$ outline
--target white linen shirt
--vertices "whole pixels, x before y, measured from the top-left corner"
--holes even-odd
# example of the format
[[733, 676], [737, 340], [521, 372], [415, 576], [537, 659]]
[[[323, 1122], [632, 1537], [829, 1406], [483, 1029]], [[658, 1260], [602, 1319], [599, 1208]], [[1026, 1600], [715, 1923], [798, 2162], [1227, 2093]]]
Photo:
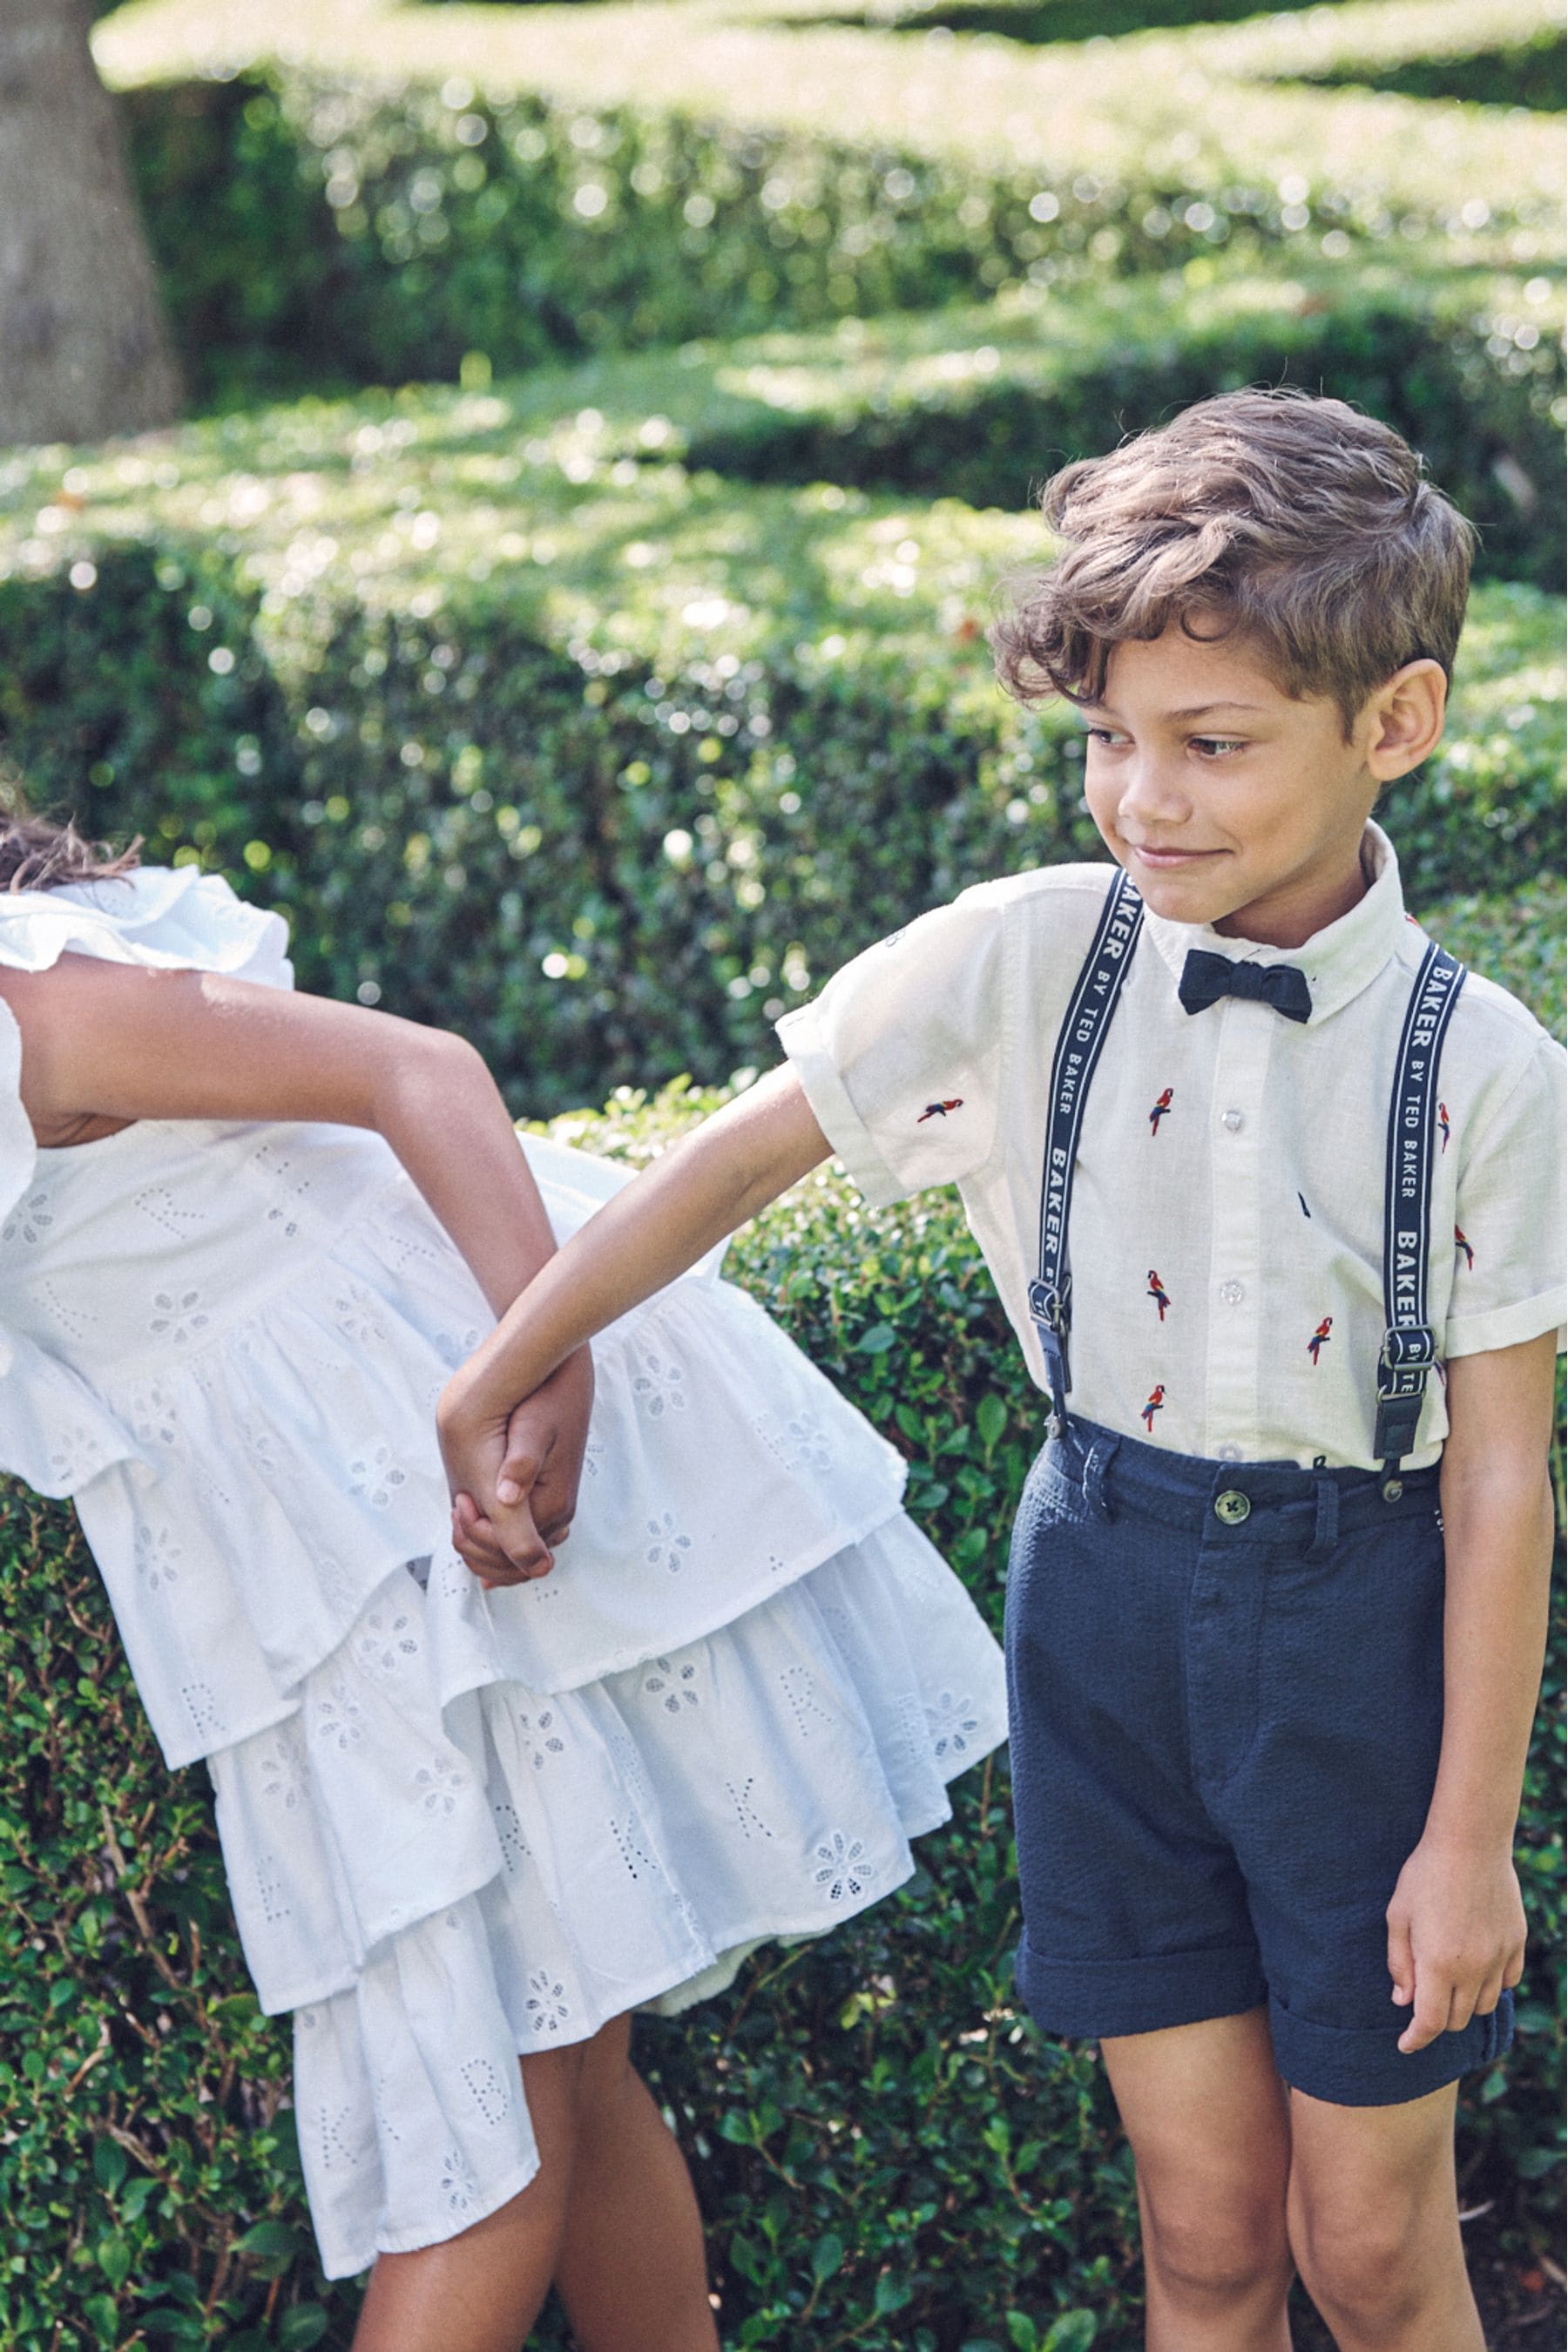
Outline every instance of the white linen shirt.
[[[1377, 1363], [1384, 1328], [1382, 1276], [1385, 1139], [1398, 1038], [1427, 938], [1405, 912], [1395, 855], [1381, 829], [1369, 824], [1365, 862], [1375, 878], [1353, 909], [1288, 953], [1147, 912], [1086, 1107], [1071, 1202], [1068, 1249], [1073, 1282], [1070, 1412], [1185, 1455], [1373, 1468]], [[1056, 1038], [1115, 869], [1068, 864], [979, 885], [862, 953], [777, 1028], [822, 1130], [872, 1206], [954, 1181], [1036, 1382], [1047, 1381], [1026, 1294], [1037, 1270], [1042, 1163]], [[1514, 997], [1472, 972], [1461, 991], [1441, 1055], [1428, 1305], [1442, 1359], [1501, 1348], [1560, 1327], [1563, 1318], [1563, 1053]], [[1194, 947], [1237, 961], [1295, 963], [1309, 977], [1313, 1009], [1302, 1024], [1263, 1003], [1230, 998], [1189, 1015], [1176, 995], [1183, 963]], [[1436, 1460], [1447, 1427], [1441, 1370], [1431, 1379], [1409, 1467]]]

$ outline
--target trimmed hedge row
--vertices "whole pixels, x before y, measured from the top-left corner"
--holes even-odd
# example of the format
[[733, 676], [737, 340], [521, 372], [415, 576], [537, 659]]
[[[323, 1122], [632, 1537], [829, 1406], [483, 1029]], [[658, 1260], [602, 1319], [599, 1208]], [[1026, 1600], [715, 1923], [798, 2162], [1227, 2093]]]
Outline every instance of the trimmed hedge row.
[[117, 86], [273, 68], [377, 89], [389, 107], [420, 89], [437, 93], [457, 76], [498, 101], [532, 95], [594, 114], [605, 107], [678, 116], [740, 134], [767, 129], [881, 154], [950, 158], [991, 181], [1004, 155], [1068, 184], [1081, 172], [1145, 186], [1150, 173], [1186, 165], [1184, 188], [1271, 190], [1284, 156], [1313, 189], [1339, 183], [1400, 216], [1411, 209], [1458, 232], [1530, 220], [1562, 247], [1556, 204], [1563, 167], [1550, 127], [1478, 110], [1436, 109], [1280, 87], [1300, 75], [1459, 56], [1529, 44], [1562, 30], [1554, 0], [1391, 0], [1254, 15], [1248, 22], [1137, 31], [1095, 45], [1058, 44], [1049, 60], [991, 40], [895, 41], [841, 23], [844, 0], [696, 0], [522, 16], [484, 7], [447, 7], [437, 16], [389, 0], [281, 0], [263, 16], [193, 7], [188, 0], [143, 0], [100, 28], [94, 48]]
[[1525, 107], [1540, 111], [1560, 113], [1563, 110], [1565, 75], [1568, 71], [1568, 47], [1560, 32], [1518, 47], [1485, 49], [1449, 58], [1415, 59], [1359, 71], [1353, 67], [1303, 77], [1318, 88], [1357, 84], [1421, 100], [1456, 99], [1468, 103]]
[[[356, 2292], [322, 2284], [312, 2260], [287, 2093], [287, 2030], [258, 2016], [230, 1925], [204, 1780], [163, 1771], [132, 1693], [100, 1590], [65, 1513], [0, 1486], [0, 1543], [12, 1602], [0, 1627], [0, 1682], [10, 1727], [0, 1774], [0, 2201], [12, 2220], [0, 2280], [0, 2337], [12, 2352], [217, 2343], [235, 2352], [347, 2345]], [[1018, 2011], [1008, 1968], [1018, 1916], [1004, 1770], [998, 1764], [958, 1782], [953, 1826], [921, 1843], [921, 1871], [908, 1888], [818, 1948], [759, 1956], [734, 1995], [639, 2033], [639, 2053], [689, 2153], [700, 2185], [730, 2344], [792, 2351], [851, 2341], [867, 2352], [1127, 2352], [1137, 2326], [1132, 2177], [1090, 2049], [1042, 2042]], [[1039, 1410], [952, 1195], [937, 1195], [869, 1220], [841, 1178], [821, 1173], [742, 1235], [730, 1266], [911, 1458], [910, 1505], [999, 1622], [1007, 1522], [1038, 1432]], [[1503, 2233], [1522, 2257], [1550, 2245], [1561, 2132], [1560, 1863], [1552, 1726], [1563, 1665], [1553, 1650], [1519, 1847], [1534, 1939], [1513, 2057], [1465, 2090], [1460, 2164], [1469, 2203], [1495, 2199]], [[681, 1088], [556, 1122], [563, 1140], [641, 1160], [710, 1104]], [[1465, 911], [1468, 950], [1516, 985], [1515, 942], [1551, 909], [1543, 899], [1527, 916], [1497, 902]], [[549, 2321], [535, 2338], [542, 2352], [563, 2352], [564, 2330]]]
[[[980, 635], [997, 574], [1039, 552], [1037, 520], [876, 499], [842, 488], [751, 489], [599, 450], [600, 411], [533, 435], [498, 396], [431, 394], [284, 411], [63, 467], [58, 452], [16, 460], [0, 487], [0, 740], [45, 802], [73, 807], [98, 832], [145, 831], [157, 856], [200, 856], [284, 908], [294, 920], [304, 984], [468, 1029], [524, 1111], [591, 1100], [613, 1079], [721, 1078], [769, 1049], [771, 1018], [863, 944], [981, 875], [1099, 848], [1081, 804], [1079, 723], [1060, 707], [1023, 712], [996, 691]], [[1477, 593], [1447, 744], [1426, 772], [1389, 796], [1415, 906], [1467, 887], [1522, 886], [1555, 864], [1561, 827], [1561, 607], [1526, 587], [1493, 584]]]
[[[422, 13], [406, 10], [385, 25], [371, 19], [352, 76], [328, 69], [349, 51], [343, 35], [304, 44], [305, 63], [254, 65], [234, 79], [147, 82], [127, 90], [132, 155], [175, 336], [198, 398], [219, 404], [264, 393], [458, 376], [466, 357], [502, 373], [599, 349], [733, 335], [979, 298], [1000, 289], [1137, 272], [1227, 248], [1303, 263], [1343, 260], [1397, 230], [1415, 256], [1549, 268], [1561, 254], [1555, 152], [1536, 153], [1532, 132], [1500, 142], [1479, 115], [1223, 81], [1176, 116], [1156, 58], [1111, 105], [1097, 85], [1040, 96], [1048, 148], [1037, 157], [1017, 128], [954, 152], [922, 143], [924, 131], [965, 111], [956, 93], [892, 83], [853, 130], [830, 119], [847, 75], [886, 71], [887, 41], [829, 31], [746, 33], [766, 88], [825, 41], [849, 47], [814, 69], [827, 120], [732, 119], [720, 76], [685, 108], [672, 89], [660, 108], [592, 85], [620, 60], [623, 40], [589, 39], [595, 11], [551, 19], [551, 39], [507, 53], [504, 23], [466, 72], [420, 53], [401, 88], [385, 79]], [[616, 26], [664, 36], [693, 75], [706, 52], [701, 16], [651, 5], [620, 11]], [[1192, 123], [1228, 122], [1244, 152]], [[433, 28], [465, 27], [468, 11], [445, 9]], [[984, 73], [974, 99], [996, 97]]]
[[[1321, 87], [1368, 88], [1415, 97], [1562, 111], [1564, 104], [1563, 41], [1560, 26], [1546, 19], [1524, 33], [1517, 11], [1509, 12], [1516, 37], [1488, 37], [1484, 26], [1470, 25], [1468, 47], [1426, 54], [1423, 46], [1433, 38], [1430, 23], [1405, 29], [1402, 56], [1358, 58], [1354, 32], [1348, 38], [1331, 20], [1325, 29], [1341, 57], [1335, 64], [1290, 77]], [[1100, 39], [1149, 31], [1260, 18], [1257, 0], [868, 0], [860, 6], [828, 0], [812, 20], [917, 35], [931, 31], [994, 35], [1032, 46]], [[1313, 8], [1315, 0], [1290, 0], [1288, 7], [1267, 12], [1271, 17]]]
[[1052, 295], [1026, 289], [1012, 301], [918, 320], [847, 322], [831, 338], [782, 338], [683, 352], [676, 364], [606, 373], [598, 387], [616, 419], [642, 401], [672, 422], [663, 452], [692, 466], [759, 480], [829, 480], [962, 498], [969, 505], [1017, 508], [1049, 465], [1102, 450], [1118, 432], [1138, 431], [1205, 394], [1253, 383], [1292, 383], [1347, 399], [1392, 425], [1423, 453], [1431, 474], [1483, 531], [1477, 576], [1523, 578], [1555, 590], [1563, 570], [1563, 360], [1560, 289], [1549, 279], [1422, 278], [1384, 265], [1293, 278], [1218, 268], [1205, 257], [1161, 277]]

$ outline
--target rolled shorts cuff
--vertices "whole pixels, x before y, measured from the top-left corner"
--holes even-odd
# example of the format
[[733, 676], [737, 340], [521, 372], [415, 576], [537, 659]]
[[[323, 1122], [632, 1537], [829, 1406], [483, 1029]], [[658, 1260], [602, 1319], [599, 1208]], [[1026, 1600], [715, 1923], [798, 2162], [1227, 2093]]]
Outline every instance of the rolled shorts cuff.
[[1211, 1948], [1099, 1961], [1058, 1960], [1040, 1954], [1024, 1936], [1015, 1958], [1015, 1978], [1030, 2015], [1044, 2032], [1072, 2038], [1097, 2038], [1140, 2033], [1240, 2013], [1263, 2004], [1268, 1997], [1256, 1947]]
[[1513, 1997], [1504, 1990], [1494, 2012], [1475, 2016], [1465, 2028], [1443, 2033], [1419, 2052], [1401, 2053], [1396, 2043], [1408, 2021], [1408, 2011], [1394, 2013], [1388, 2026], [1369, 2030], [1345, 2030], [1311, 2021], [1292, 2014], [1270, 1998], [1269, 2021], [1278, 2070], [1289, 2085], [1324, 2102], [1351, 2106], [1393, 2105], [1419, 2098], [1504, 2055], [1513, 2039]]

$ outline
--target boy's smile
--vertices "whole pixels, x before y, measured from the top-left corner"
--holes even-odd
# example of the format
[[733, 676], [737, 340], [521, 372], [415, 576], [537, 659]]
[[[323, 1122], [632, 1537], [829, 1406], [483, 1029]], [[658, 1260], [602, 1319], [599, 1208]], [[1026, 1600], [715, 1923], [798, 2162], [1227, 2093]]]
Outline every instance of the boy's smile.
[[1085, 788], [1090, 813], [1108, 845], [1157, 914], [1270, 945], [1294, 949], [1353, 907], [1366, 888], [1359, 859], [1363, 831], [1380, 786], [1418, 765], [1440, 736], [1447, 680], [1435, 660], [1409, 663], [1366, 701], [1346, 738], [1341, 708], [1331, 696], [1290, 697], [1247, 638], [1194, 639], [1174, 623], [1157, 640], [1120, 642], [1110, 656], [1102, 701], [1083, 708], [1088, 732]]

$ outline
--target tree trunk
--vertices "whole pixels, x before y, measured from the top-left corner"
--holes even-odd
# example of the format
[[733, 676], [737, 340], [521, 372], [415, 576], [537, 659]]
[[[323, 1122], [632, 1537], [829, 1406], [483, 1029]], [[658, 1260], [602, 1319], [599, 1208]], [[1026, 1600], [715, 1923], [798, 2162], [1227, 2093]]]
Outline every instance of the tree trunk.
[[0, 0], [0, 443], [87, 439], [169, 424], [179, 412], [181, 389], [128, 171], [118, 117], [95, 69], [89, 43], [89, 0]]

